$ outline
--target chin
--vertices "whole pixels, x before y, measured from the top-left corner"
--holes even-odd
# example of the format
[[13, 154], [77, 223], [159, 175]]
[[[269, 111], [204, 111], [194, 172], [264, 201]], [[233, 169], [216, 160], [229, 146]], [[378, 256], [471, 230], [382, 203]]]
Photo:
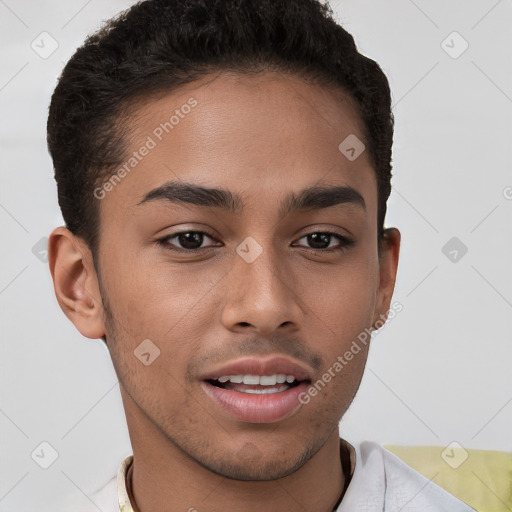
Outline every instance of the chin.
[[224, 460], [220, 465], [206, 466], [209, 470], [225, 478], [241, 481], [271, 481], [286, 477], [295, 472], [303, 464], [296, 464], [291, 467], [289, 463], [275, 460], [269, 461], [263, 461], [260, 459], [254, 461], [252, 466], [238, 461], [234, 461]]
[[223, 477], [234, 480], [245, 481], [270, 481], [286, 477], [292, 474], [299, 469], [314, 455], [314, 451], [307, 447], [296, 453], [288, 455], [283, 453], [275, 454], [277, 453], [263, 454], [253, 443], [248, 443], [237, 453], [228, 455], [225, 453], [214, 460], [196, 460], [207, 469]]

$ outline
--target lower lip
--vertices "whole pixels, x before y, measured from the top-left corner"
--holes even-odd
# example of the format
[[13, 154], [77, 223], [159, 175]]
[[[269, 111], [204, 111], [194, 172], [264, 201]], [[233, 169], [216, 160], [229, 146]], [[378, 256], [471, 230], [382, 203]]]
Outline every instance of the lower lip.
[[301, 404], [299, 400], [299, 395], [307, 390], [308, 386], [308, 382], [303, 382], [296, 386], [281, 392], [266, 394], [251, 394], [220, 388], [213, 385], [203, 380], [203, 386], [208, 395], [222, 408], [236, 418], [243, 421], [254, 423], [271, 423], [280, 421], [288, 417], [300, 408]]

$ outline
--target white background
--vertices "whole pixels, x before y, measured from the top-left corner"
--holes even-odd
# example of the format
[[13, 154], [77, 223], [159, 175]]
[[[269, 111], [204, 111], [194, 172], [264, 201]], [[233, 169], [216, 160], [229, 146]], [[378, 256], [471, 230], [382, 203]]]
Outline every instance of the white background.
[[[402, 231], [403, 243], [395, 298], [404, 308], [375, 338], [362, 386], [340, 429], [343, 435], [352, 442], [368, 439], [383, 443], [447, 446], [453, 440], [466, 447], [511, 451], [512, 397], [512, 337], [510, 327], [512, 308], [512, 159], [510, 139], [512, 132], [512, 47], [509, 34], [512, 21], [512, 1], [492, 0], [341, 0], [332, 3], [340, 22], [353, 34], [361, 51], [379, 62], [391, 80], [396, 120], [393, 191], [389, 201], [387, 226], [396, 225]], [[59, 493], [76, 493], [78, 503], [115, 474], [122, 458], [131, 453], [116, 376], [103, 342], [83, 339], [57, 306], [47, 265], [31, 251], [56, 226], [62, 224], [45, 136], [47, 107], [60, 70], [76, 48], [100, 22], [133, 3], [126, 0], [0, 0], [0, 207], [1, 245], [0, 296], [1, 320], [0, 389], [0, 512], [30, 511]], [[58, 452], [58, 459], [45, 471], [30, 456], [44, 440]], [[32, 41], [40, 45], [43, 30], [59, 43], [56, 52], [43, 59], [31, 48]], [[469, 249], [453, 263], [441, 249], [454, 236]], [[466, 44], [470, 44], [465, 52], [453, 59]], [[45, 39], [45, 49], [51, 49], [51, 39]]]

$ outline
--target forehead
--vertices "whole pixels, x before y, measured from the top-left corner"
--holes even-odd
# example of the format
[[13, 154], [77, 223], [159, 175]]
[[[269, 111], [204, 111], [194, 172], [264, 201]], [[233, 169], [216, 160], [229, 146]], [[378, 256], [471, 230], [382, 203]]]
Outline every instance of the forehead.
[[225, 72], [209, 76], [162, 97], [140, 103], [129, 121], [128, 150], [124, 162], [118, 167], [126, 169], [122, 178], [110, 191], [106, 201], [102, 201], [101, 209], [135, 207], [151, 190], [171, 181], [182, 181], [210, 187], [229, 189], [243, 197], [246, 206], [281, 204], [279, 199], [293, 191], [316, 185], [333, 184], [351, 186], [364, 195], [367, 203], [376, 202], [376, 180], [367, 154], [364, 150], [357, 159], [349, 159], [339, 148], [347, 140], [364, 141], [362, 122], [353, 100], [341, 90], [313, 84], [298, 77], [271, 72], [247, 76]]

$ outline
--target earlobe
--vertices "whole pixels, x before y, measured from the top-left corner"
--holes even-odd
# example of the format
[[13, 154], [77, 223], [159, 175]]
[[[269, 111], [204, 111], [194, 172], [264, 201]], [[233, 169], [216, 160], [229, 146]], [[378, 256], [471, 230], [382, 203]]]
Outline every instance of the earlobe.
[[104, 320], [104, 312], [96, 272], [93, 264], [91, 251], [85, 242], [74, 235], [66, 227], [59, 227], [52, 232], [49, 239], [49, 264], [57, 300], [62, 310], [83, 336], [93, 339], [100, 338], [105, 335]]
[[384, 237], [382, 241], [379, 269], [380, 276], [375, 315], [373, 322], [376, 328], [380, 328], [386, 320], [390, 306], [395, 284], [398, 265], [400, 247], [401, 235], [398, 229], [394, 228], [389, 228], [384, 231]]

